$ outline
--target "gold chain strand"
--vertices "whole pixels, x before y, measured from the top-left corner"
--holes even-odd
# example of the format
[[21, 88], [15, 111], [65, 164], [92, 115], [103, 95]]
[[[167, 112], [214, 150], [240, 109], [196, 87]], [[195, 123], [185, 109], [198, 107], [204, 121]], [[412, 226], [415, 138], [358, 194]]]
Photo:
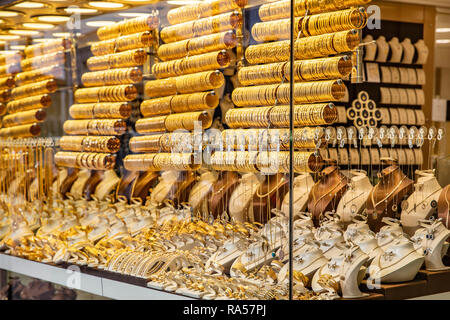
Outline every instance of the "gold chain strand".
[[[294, 70], [295, 82], [299, 82], [319, 80], [336, 79], [348, 77], [352, 69], [352, 61], [346, 56], [342, 56], [340, 57], [322, 58], [309, 60], [295, 61], [294, 64]], [[282, 62], [280, 63], [274, 63], [263, 65], [259, 65], [240, 68], [238, 72], [238, 79], [240, 84], [244, 86], [278, 83], [283, 82], [283, 80], [289, 81], [290, 72], [289, 74], [290, 65], [289, 62]]]
[[220, 71], [216, 70], [214, 71], [210, 71], [163, 79], [151, 81], [149, 81], [145, 84], [144, 91], [149, 98], [173, 95], [180, 93], [190, 93], [215, 89], [220, 87], [225, 83], [225, 79], [223, 75]]
[[234, 48], [238, 43], [238, 39], [235, 30], [230, 30], [221, 33], [208, 35], [199, 37], [161, 45], [158, 49], [158, 57], [163, 61], [185, 58], [187, 55], [192, 56], [215, 51], [226, 50]]
[[12, 113], [31, 110], [36, 109], [48, 107], [51, 103], [51, 97], [47, 94], [43, 94], [45, 95], [41, 95], [29, 97], [21, 99], [18, 99], [7, 103], [7, 109], [8, 113]]
[[[270, 126], [280, 128], [289, 126], [289, 106], [285, 106], [248, 108], [237, 108], [228, 110], [225, 116], [225, 121], [228, 126], [232, 128], [266, 128]], [[326, 125], [331, 124], [337, 121], [337, 111], [333, 104], [328, 104], [294, 105], [294, 122], [295, 126], [307, 126]]]
[[209, 0], [207, 1], [203, 1], [192, 5], [188, 5], [182, 6], [178, 8], [169, 10], [167, 14], [167, 18], [170, 24], [173, 25], [195, 20], [200, 18], [218, 15], [222, 13], [241, 8], [246, 7], [248, 0]]
[[[232, 94], [232, 100], [235, 105], [240, 107], [247, 106], [257, 106], [272, 105], [277, 102], [283, 104], [289, 103], [289, 98], [290, 84], [282, 84], [280, 85], [267, 85], [248, 87], [241, 87], [234, 90]], [[310, 103], [332, 101], [336, 101], [342, 99], [345, 95], [346, 87], [342, 80], [329, 80], [327, 81], [307, 82], [294, 84], [294, 103]]]
[[98, 170], [108, 170], [114, 168], [116, 160], [116, 156], [111, 154], [105, 153], [98, 153], [76, 152], [57, 152], [54, 157], [56, 165], [65, 167], [82, 168]]
[[109, 25], [101, 27], [97, 30], [97, 35], [100, 40], [106, 40], [114, 38], [118, 38], [119, 36], [138, 33], [145, 31], [149, 31], [157, 28], [159, 24], [159, 19], [157, 15], [153, 14], [149, 14], [148, 16], [139, 17], [131, 19], [125, 20]]
[[63, 127], [66, 134], [83, 135], [121, 135], [126, 132], [127, 127], [126, 122], [122, 120], [104, 119], [96, 119], [92, 120], [66, 120]]
[[135, 49], [118, 53], [101, 56], [94, 56], [87, 59], [86, 64], [90, 71], [98, 71], [116, 68], [136, 67], [143, 65], [147, 61], [148, 57], [147, 53], [142, 49]]
[[[336, 11], [353, 7], [362, 6], [371, 2], [373, 0], [295, 0], [294, 13], [296, 17], [305, 15], [307, 8], [310, 14], [315, 14]], [[284, 0], [280, 1], [277, 1], [261, 5], [259, 9], [259, 16], [262, 21], [268, 21], [289, 18], [290, 14], [290, 0]]]
[[138, 91], [134, 85], [118, 85], [114, 86], [108, 86], [89, 88], [82, 88], [75, 91], [74, 95], [76, 103], [102, 102], [110, 102], [131, 101], [135, 100], [138, 96]]
[[114, 103], [101, 103], [79, 104], [74, 104], [69, 108], [69, 112], [72, 118], [77, 119], [95, 119], [93, 118], [102, 119], [128, 119], [131, 115], [132, 109], [132, 105], [127, 102], [118, 102]]
[[221, 51], [208, 53], [185, 58], [183, 59], [167, 61], [165, 62], [155, 63], [152, 68], [152, 72], [158, 79], [178, 76], [200, 72], [225, 68], [229, 66], [231, 59], [227, 51], [223, 50]]
[[149, 47], [156, 43], [157, 37], [156, 30], [150, 30], [152, 31], [147, 31], [119, 37], [107, 40], [95, 42], [91, 45], [91, 51], [94, 56], [99, 56], [121, 52], [140, 48], [144, 48]]
[[38, 123], [42, 122], [46, 119], [47, 113], [44, 109], [35, 109], [37, 110], [33, 110], [16, 113], [9, 115], [5, 116], [2, 120], [3, 127], [11, 127], [19, 125], [29, 124], [34, 123]]
[[242, 13], [235, 11], [222, 14], [183, 23], [166, 27], [161, 30], [160, 34], [161, 38], [165, 43], [169, 43], [188, 39], [200, 36], [212, 34], [221, 32], [240, 28], [243, 21]]
[[111, 153], [115, 153], [119, 151], [120, 147], [120, 141], [117, 137], [113, 136], [102, 136], [98, 137], [92, 136], [64, 136], [59, 140], [59, 144], [62, 150], [68, 151], [89, 152]]

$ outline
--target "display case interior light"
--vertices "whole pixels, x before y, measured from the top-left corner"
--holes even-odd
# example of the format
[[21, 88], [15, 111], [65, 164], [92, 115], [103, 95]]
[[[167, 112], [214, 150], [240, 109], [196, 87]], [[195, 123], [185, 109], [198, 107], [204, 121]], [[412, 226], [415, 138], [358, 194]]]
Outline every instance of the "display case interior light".
[[436, 43], [439, 44], [450, 44], [450, 39], [440, 39], [436, 40]]
[[117, 14], [122, 17], [129, 17], [131, 18], [136, 17], [140, 17], [149, 16], [149, 14], [147, 13], [128, 12], [122, 12]]
[[36, 18], [38, 21], [50, 23], [61, 23], [66, 22], [70, 20], [70, 18], [69, 16], [57, 15], [43, 15], [41, 16], [37, 16]]
[[126, 6], [122, 3], [113, 2], [99, 1], [91, 1], [90, 3], [89, 1], [89, 6], [100, 9], [111, 10], [112, 10], [120, 9]]
[[438, 33], [450, 33], [450, 28], [437, 28], [436, 31]]
[[51, 29], [55, 27], [53, 24], [43, 23], [35, 23], [29, 22], [27, 23], [22, 23], [23, 27], [33, 29], [43, 30], [46, 29]]
[[4, 10], [0, 10], [0, 17], [6, 18], [15, 17], [19, 15], [19, 12], [13, 11]]
[[187, 5], [194, 5], [199, 3], [201, 1], [191, 0], [171, 0], [166, 2], [169, 3], [167, 4], [180, 6]]
[[66, 13], [71, 14], [82, 14], [80, 15], [87, 14], [93, 14], [98, 13], [99, 10], [98, 10], [94, 8], [85, 8], [74, 6], [70, 6], [63, 9]]
[[52, 34], [54, 37], [61, 38], [66, 38], [71, 36], [72, 35], [68, 32], [56, 32]]
[[151, 4], [159, 2], [159, 0], [116, 0], [114, 1], [128, 4], [134, 4], [138, 5], [143, 4]]
[[101, 27], [113, 24], [116, 22], [114, 21], [98, 20], [96, 21], [90, 21], [86, 22], [86, 25], [90, 27]]
[[26, 1], [19, 3], [13, 6], [13, 7], [27, 9], [36, 9], [45, 7], [45, 4], [40, 2]]
[[0, 36], [0, 40], [19, 40], [21, 37], [18, 35], [11, 35], [1, 34]]
[[23, 50], [27, 47], [24, 45], [12, 45], [11, 44], [10, 49], [15, 50]]
[[39, 43], [45, 42], [50, 40], [54, 40], [54, 38], [37, 38], [32, 40], [34, 41], [32, 42]]
[[8, 31], [10, 32], [8, 33], [17, 35], [32, 36], [39, 35], [40, 33], [40, 32], [36, 30], [31, 30], [17, 29], [13, 29]]

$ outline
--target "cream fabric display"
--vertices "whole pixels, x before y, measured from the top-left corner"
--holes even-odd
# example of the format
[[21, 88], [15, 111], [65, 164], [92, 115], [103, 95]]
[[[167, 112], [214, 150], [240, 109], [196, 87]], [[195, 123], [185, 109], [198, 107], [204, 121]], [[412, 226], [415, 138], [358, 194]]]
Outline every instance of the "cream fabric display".
[[417, 42], [414, 45], [418, 54], [418, 57], [415, 63], [419, 65], [423, 65], [427, 63], [428, 58], [429, 54], [429, 49], [426, 45], [423, 39], [422, 39]]
[[407, 38], [405, 38], [401, 43], [401, 44], [403, 47], [403, 58], [401, 62], [403, 64], [412, 64], [415, 52], [415, 48], [413, 44], [411, 43], [411, 39]]
[[207, 171], [201, 174], [199, 181], [194, 185], [189, 195], [189, 199], [188, 201], [195, 213], [200, 210], [201, 203], [209, 193], [213, 186], [214, 182], [216, 182], [218, 178], [217, 174], [212, 172]]
[[403, 52], [403, 48], [399, 41], [400, 40], [396, 37], [394, 37], [388, 42], [390, 47], [391, 53], [391, 59], [388, 61], [391, 63], [400, 63], [401, 61], [402, 56]]
[[86, 184], [86, 183], [90, 177], [91, 173], [89, 169], [83, 169], [78, 173], [78, 177], [77, 179], [73, 184], [71, 188], [70, 193], [74, 198], [75, 199], [80, 199], [83, 195], [83, 191]]
[[240, 183], [233, 192], [230, 197], [228, 209], [230, 217], [232, 217], [237, 221], [243, 222], [252, 218], [248, 216], [249, 207], [252, 200], [259, 187], [260, 187], [264, 179], [263, 176], [252, 173], [248, 173], [243, 175]]
[[162, 204], [172, 190], [174, 185], [176, 184], [180, 177], [180, 172], [174, 171], [166, 171], [161, 174], [159, 182], [153, 190], [150, 196], [150, 203], [156, 206]]
[[110, 194], [111, 194], [116, 187], [120, 181], [120, 178], [119, 178], [114, 170], [107, 170], [104, 174], [102, 181], [96, 186], [95, 191], [95, 195], [99, 200], [103, 200]]
[[[294, 179], [293, 190], [294, 194], [293, 199], [294, 200], [293, 205], [293, 210], [294, 214], [300, 212], [304, 211], [306, 207], [309, 194], [311, 190], [314, 185], [314, 181], [309, 173], [301, 174]], [[281, 209], [287, 216], [289, 213], [289, 193], [287, 193], [283, 200]]]
[[366, 61], [374, 61], [376, 57], [377, 51], [377, 43], [373, 43], [374, 39], [372, 35], [366, 35], [363, 40], [363, 43], [368, 43], [364, 46], [365, 50], [365, 54], [364, 59]]
[[384, 36], [380, 36], [376, 41], [377, 47], [377, 56], [376, 61], [379, 62], [387, 62], [387, 60], [389, 53], [389, 45], [386, 41], [386, 39]]

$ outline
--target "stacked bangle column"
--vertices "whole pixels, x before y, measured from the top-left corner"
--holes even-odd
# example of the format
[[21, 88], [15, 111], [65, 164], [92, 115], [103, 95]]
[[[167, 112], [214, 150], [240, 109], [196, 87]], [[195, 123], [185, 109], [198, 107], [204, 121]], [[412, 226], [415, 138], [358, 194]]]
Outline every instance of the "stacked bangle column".
[[[20, 62], [23, 56], [18, 50], [17, 52], [0, 54], [0, 117], [4, 116], [7, 112], [7, 108], [6, 106], [11, 96], [11, 91], [15, 86], [16, 83], [15, 74], [20, 71]], [[0, 123], [0, 127], [4, 124]]]
[[69, 120], [64, 123], [64, 130], [67, 135], [62, 137], [60, 141], [62, 151], [55, 154], [55, 161], [57, 165], [61, 166], [100, 170], [107, 170], [115, 167], [116, 159], [115, 154], [120, 148], [120, 140], [117, 138], [127, 131], [126, 119], [130, 117], [132, 110], [132, 102], [138, 98], [139, 94], [136, 84], [142, 81], [143, 77], [142, 65], [148, 60], [148, 55], [145, 49], [155, 44], [157, 40], [157, 28], [160, 22], [155, 14], [150, 15], [122, 21], [114, 24], [99, 28], [97, 34], [100, 41], [91, 45], [91, 50], [94, 56], [89, 58], [86, 63], [90, 71], [82, 75], [82, 82], [85, 87], [75, 91], [75, 104], [70, 107], [69, 111], [73, 120]]

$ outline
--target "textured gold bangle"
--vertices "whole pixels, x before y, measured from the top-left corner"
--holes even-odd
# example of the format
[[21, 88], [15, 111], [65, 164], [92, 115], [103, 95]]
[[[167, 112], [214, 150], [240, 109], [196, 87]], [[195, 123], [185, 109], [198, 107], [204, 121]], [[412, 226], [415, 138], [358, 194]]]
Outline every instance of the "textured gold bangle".
[[132, 108], [131, 104], [127, 102], [118, 102], [114, 103], [101, 103], [79, 104], [74, 104], [69, 108], [69, 112], [72, 118], [77, 119], [95, 119], [93, 118], [102, 119], [126, 119], [131, 116]]
[[149, 47], [153, 44], [155, 44], [157, 39], [156, 30], [150, 30], [152, 31], [147, 31], [129, 35], [121, 36], [117, 38], [96, 42], [91, 45], [91, 51], [94, 56], [98, 56], [116, 53], [140, 48], [144, 48]]
[[82, 88], [75, 91], [74, 95], [76, 103], [102, 102], [109, 102], [132, 101], [137, 98], [138, 94], [136, 87], [133, 85], [116, 85], [114, 86], [108, 86], [89, 88]]
[[41, 132], [41, 128], [39, 124], [33, 123], [35, 124], [29, 124], [0, 129], [0, 135], [1, 137], [5, 137], [12, 138], [10, 137], [18, 138], [22, 138], [33, 137], [38, 136]]
[[147, 61], [148, 57], [146, 52], [142, 49], [135, 49], [118, 53], [110, 54], [102, 56], [94, 56], [87, 59], [86, 64], [90, 71], [98, 71], [110, 69], [115, 68], [121, 68], [141, 66]]
[[111, 153], [115, 153], [119, 151], [120, 147], [120, 141], [117, 137], [111, 136], [102, 136], [98, 137], [94, 136], [62, 136], [59, 142], [61, 149], [67, 151], [90, 152]]
[[51, 79], [35, 83], [28, 84], [20, 87], [15, 88], [11, 90], [11, 98], [16, 100], [24, 98], [28, 96], [33, 96], [51, 93], [55, 92], [57, 89], [57, 84], [55, 80]]
[[71, 43], [69, 39], [62, 38], [60, 39], [50, 39], [44, 42], [35, 45], [27, 46], [24, 50], [25, 56], [28, 58], [45, 55], [51, 54], [57, 51], [63, 51], [70, 48]]
[[74, 152], [57, 152], [54, 157], [55, 164], [58, 166], [78, 168], [82, 168], [98, 170], [108, 170], [114, 168], [116, 161], [115, 155], [104, 153], [96, 153]]
[[67, 134], [82, 135], [92, 134], [93, 135], [121, 135], [126, 132], [127, 127], [126, 122], [122, 120], [98, 119], [92, 120], [66, 120], [63, 126], [64, 130]]
[[146, 155], [139, 154], [135, 155], [129, 155], [125, 157], [124, 161], [124, 165], [125, 169], [132, 171], [150, 171], [173, 170], [184, 171], [193, 170], [197, 170], [200, 168], [200, 164], [195, 164], [193, 154], [189, 153], [157, 153], [150, 155], [146, 154]]
[[15, 77], [16, 86], [20, 86], [32, 83], [33, 82], [38, 82], [42, 81], [56, 78], [57, 79], [64, 79], [65, 75], [64, 70], [61, 66], [57, 65], [51, 65], [53, 66], [45, 67], [40, 69], [18, 73]]
[[65, 61], [65, 53], [62, 51], [58, 51], [53, 53], [26, 59], [21, 61], [21, 67], [23, 71], [27, 71], [34, 70], [55, 65], [64, 65]]
[[97, 35], [100, 40], [105, 40], [120, 37], [118, 36], [132, 34], [151, 30], [157, 28], [159, 24], [159, 20], [158, 16], [153, 14], [149, 14], [148, 16], [139, 17], [131, 19], [124, 20], [113, 24], [101, 27], [97, 31]]
[[2, 120], [3, 127], [10, 127], [14, 126], [27, 124], [38, 123], [43, 122], [46, 118], [47, 114], [45, 110], [46, 109], [35, 109], [37, 110], [33, 110], [16, 113], [5, 116]]
[[132, 67], [130, 68], [122, 68], [84, 73], [81, 78], [82, 82], [85, 87], [106, 86], [112, 85], [133, 84], [142, 81], [143, 77], [142, 71], [136, 67]]
[[19, 99], [9, 102], [8, 101], [7, 107], [8, 113], [12, 113], [31, 110], [33, 109], [37, 109], [47, 107], [52, 104], [51, 103], [51, 97], [47, 94], [43, 94], [45, 95], [41, 95], [35, 96]]
[[202, 112], [193, 112], [174, 114], [166, 116], [155, 117], [151, 118], [146, 118], [137, 120], [135, 127], [137, 132], [141, 134], [152, 133], [156, 132], [169, 131], [169, 132], [181, 129], [190, 130], [188, 131], [194, 130], [195, 124], [198, 123], [202, 130], [210, 127], [212, 123], [212, 115], [208, 112], [204, 111]]

